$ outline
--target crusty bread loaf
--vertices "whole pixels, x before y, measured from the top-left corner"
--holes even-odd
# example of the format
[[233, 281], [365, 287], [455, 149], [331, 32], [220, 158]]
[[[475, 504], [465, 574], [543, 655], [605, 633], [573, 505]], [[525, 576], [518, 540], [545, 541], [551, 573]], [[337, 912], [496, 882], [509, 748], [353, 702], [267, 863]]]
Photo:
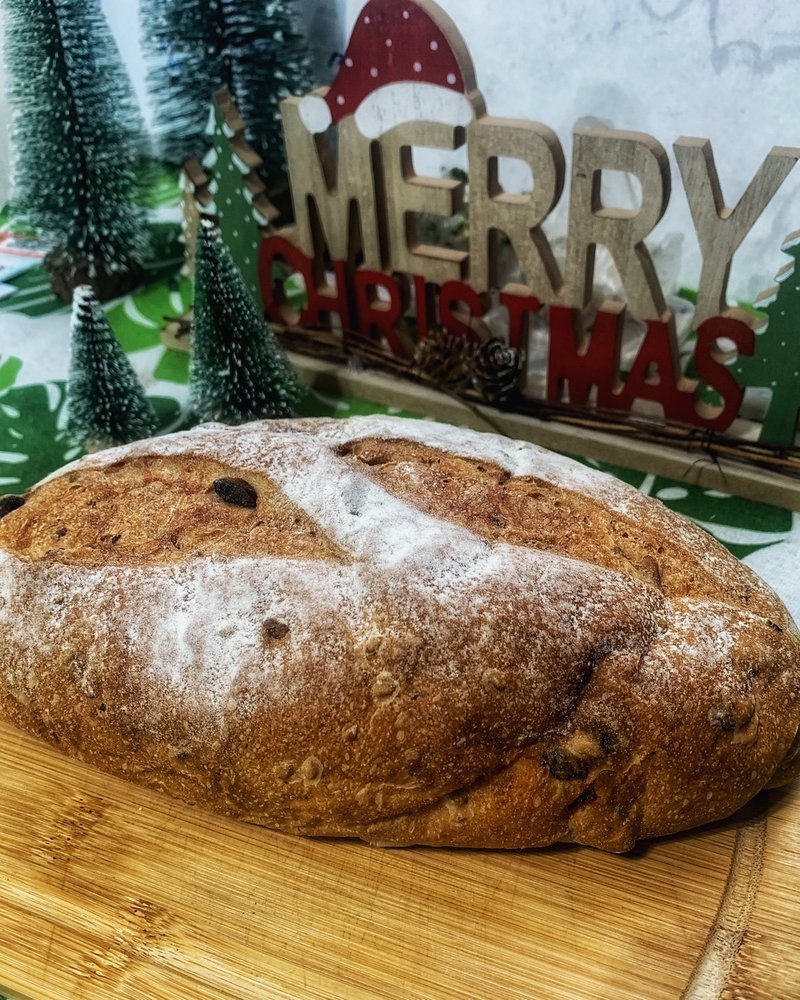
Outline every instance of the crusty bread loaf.
[[373, 417], [255, 423], [234, 429], [214, 425], [97, 454], [44, 481], [0, 522], [0, 713], [87, 763], [228, 815], [297, 834], [358, 837], [372, 842], [517, 848], [568, 840], [620, 852], [636, 842], [727, 816], [764, 786], [789, 781], [800, 769], [800, 637], [784, 606], [760, 580], [700, 529], [612, 478], [528, 444], [421, 421]]

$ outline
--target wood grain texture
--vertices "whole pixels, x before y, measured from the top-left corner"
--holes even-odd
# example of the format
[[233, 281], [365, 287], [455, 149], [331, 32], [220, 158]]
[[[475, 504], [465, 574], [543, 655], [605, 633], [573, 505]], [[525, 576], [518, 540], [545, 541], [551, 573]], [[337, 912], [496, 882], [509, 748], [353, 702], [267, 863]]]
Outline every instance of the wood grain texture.
[[701, 251], [703, 260], [693, 324], [695, 329], [707, 318], [723, 313], [727, 307], [726, 293], [733, 255], [800, 158], [800, 148], [774, 147], [764, 160], [742, 196], [735, 206], [726, 206], [710, 141], [702, 138], [681, 137], [673, 145]]
[[[383, 261], [379, 223], [384, 211], [381, 197], [382, 185], [375, 183], [371, 168], [371, 141], [360, 133], [353, 118], [346, 118], [339, 125], [338, 144], [335, 150], [327, 135], [313, 136], [300, 119], [300, 98], [287, 98], [281, 105], [287, 159], [291, 166], [291, 183], [298, 245], [308, 257], [322, 255], [327, 248], [334, 260], [353, 262], [360, 250], [366, 267], [381, 268]], [[353, 225], [353, 212], [357, 212], [358, 225]]]
[[[657, 140], [644, 133], [599, 129], [579, 129], [573, 134], [573, 158], [569, 213], [569, 233], [563, 290], [558, 303], [580, 308], [590, 301], [594, 282], [595, 249], [599, 243], [608, 249], [616, 265], [630, 311], [640, 320], [666, 318], [666, 304], [657, 274], [644, 240], [663, 216], [670, 197], [669, 165], [665, 150]], [[637, 178], [641, 187], [641, 205], [633, 210], [604, 205], [601, 196], [602, 171], [616, 171], [630, 174]]]
[[[562, 281], [557, 261], [541, 225], [557, 203], [563, 190], [565, 167], [563, 150], [555, 133], [546, 126], [533, 122], [484, 116], [471, 124], [467, 130], [467, 139], [471, 188], [470, 207], [470, 278], [475, 288], [492, 288], [500, 284], [499, 255], [502, 235], [506, 236], [511, 242], [529, 293], [549, 302], [558, 296]], [[508, 193], [501, 186], [499, 176], [500, 157], [520, 160], [530, 167], [534, 185], [533, 192], [521, 194]]]
[[642, 1000], [775, 1000], [800, 994], [800, 956], [796, 947], [799, 787], [764, 795], [737, 820], [646, 846], [632, 855], [616, 856], [579, 848], [507, 853], [423, 849], [387, 851], [347, 842], [294, 839], [215, 817], [93, 771], [1, 723], [2, 763], [0, 770], [0, 983], [32, 1000], [120, 998], [162, 1000], [295, 998], [299, 1000], [420, 999], [576, 1000]]
[[428, 280], [438, 284], [462, 279], [468, 256], [466, 252], [420, 242], [417, 231], [417, 217], [421, 212], [450, 217], [463, 209], [464, 183], [448, 178], [417, 175], [413, 161], [413, 146], [449, 150], [461, 148], [465, 140], [464, 129], [433, 122], [414, 122], [394, 128], [381, 137], [388, 218], [388, 239], [392, 270], [410, 273], [424, 273]]

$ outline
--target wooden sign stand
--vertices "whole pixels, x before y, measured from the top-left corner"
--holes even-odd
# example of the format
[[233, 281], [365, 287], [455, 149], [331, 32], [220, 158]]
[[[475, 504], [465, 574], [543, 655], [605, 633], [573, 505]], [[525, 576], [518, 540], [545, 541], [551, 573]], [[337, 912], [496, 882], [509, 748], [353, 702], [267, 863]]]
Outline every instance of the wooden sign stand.
[[[569, 177], [560, 139], [543, 123], [489, 116], [466, 45], [454, 23], [432, 0], [370, 0], [360, 13], [333, 86], [283, 101], [282, 114], [295, 217], [292, 227], [278, 228], [273, 218], [260, 245], [260, 292], [269, 321], [289, 331], [285, 342], [297, 353], [324, 357], [331, 338], [340, 339], [342, 361], [354, 354], [367, 367], [417, 379], [393, 393], [393, 404], [413, 409], [421, 373], [431, 383], [430, 357], [439, 376], [447, 376], [446, 345], [452, 349], [452, 366], [468, 374], [454, 390], [489, 419], [523, 437], [531, 414], [560, 422], [558, 440], [567, 451], [604, 448], [600, 438], [614, 436], [613, 461], [653, 470], [668, 465], [679, 478], [702, 465], [704, 481], [788, 506], [799, 506], [791, 475], [800, 475], [800, 449], [795, 440], [800, 401], [792, 373], [776, 357], [792, 336], [800, 375], [800, 294], [767, 317], [769, 336], [762, 332], [764, 319], [726, 303], [732, 257], [800, 158], [800, 148], [774, 146], [737, 202], [726, 206], [709, 140], [680, 137], [673, 146], [702, 257], [693, 325], [694, 347], [687, 365], [646, 240], [665, 213], [673, 190], [668, 157], [660, 141], [642, 132], [584, 128], [574, 133]], [[413, 151], [466, 149], [469, 189], [461, 176], [425, 176], [417, 167]], [[469, 365], [496, 333], [500, 315], [503, 365], [515, 373], [514, 391], [499, 399], [480, 392], [497, 381], [487, 364], [499, 351], [484, 352], [480, 379]], [[639, 206], [626, 209], [604, 201], [602, 180], [607, 172], [625, 173], [640, 189]], [[613, 300], [593, 301], [596, 247], [608, 250], [621, 282]], [[542, 226], [567, 190], [569, 201], [566, 253], [559, 261]], [[531, 193], [513, 193], [502, 188], [499, 166], [506, 157], [527, 163], [534, 181]], [[430, 237], [467, 205], [469, 222], [462, 240], [451, 242]], [[655, 455], [653, 437], [663, 449], [688, 445], [682, 466]], [[305, 286], [305, 297], [299, 309], [283, 285], [290, 272]], [[750, 386], [764, 389], [757, 423], [744, 401]], [[736, 459], [770, 470], [751, 477], [732, 468]], [[565, 429], [582, 422], [603, 427], [587, 437]], [[451, 409], [426, 397], [426, 413]], [[350, 391], [363, 396], [371, 384], [365, 377]], [[547, 331], [546, 344], [530, 336], [534, 325]], [[639, 338], [631, 358], [631, 336]], [[435, 352], [425, 342], [436, 336]]]

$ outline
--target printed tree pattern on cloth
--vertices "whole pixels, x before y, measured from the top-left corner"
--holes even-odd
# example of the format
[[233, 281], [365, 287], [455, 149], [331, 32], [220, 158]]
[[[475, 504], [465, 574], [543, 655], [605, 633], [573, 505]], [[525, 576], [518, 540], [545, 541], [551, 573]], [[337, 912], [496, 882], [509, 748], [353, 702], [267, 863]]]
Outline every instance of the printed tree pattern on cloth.
[[210, 220], [202, 219], [198, 236], [195, 275], [195, 295], [190, 368], [190, 407], [198, 419], [233, 424], [264, 418], [289, 417], [301, 393], [301, 386], [272, 333], [252, 299], [216, 226]]
[[766, 310], [767, 316], [766, 328], [755, 336], [755, 354], [751, 357], [740, 357], [731, 370], [741, 384], [750, 387], [768, 387], [772, 394], [758, 439], [764, 443], [790, 445], [794, 442], [800, 405], [800, 269], [797, 264], [800, 257], [800, 230], [788, 236], [781, 249], [793, 259], [776, 274], [777, 286], [762, 294], [755, 302], [756, 307]]
[[74, 439], [92, 451], [152, 436], [157, 424], [155, 414], [130, 364], [91, 289], [81, 285], [76, 291], [73, 303], [70, 368], [67, 386], [67, 426]]
[[258, 271], [259, 249], [263, 233], [277, 213], [267, 198], [265, 186], [257, 173], [262, 161], [245, 140], [245, 126], [226, 87], [214, 94], [209, 123], [213, 146], [203, 163], [212, 175], [206, 189], [212, 200], [202, 199], [203, 190], [195, 192], [200, 197], [202, 212], [215, 218], [224, 243], [228, 247], [254, 302], [261, 308], [263, 304]]
[[129, 81], [104, 16], [96, 0], [7, 0], [5, 7], [7, 21], [6, 58], [10, 83], [9, 95], [15, 110], [12, 139], [15, 207], [43, 233], [60, 241], [65, 268], [85, 272], [93, 283], [97, 273], [125, 272], [138, 266], [148, 244], [143, 212], [137, 207], [138, 185], [136, 166], [144, 144], [142, 123]]
[[148, 85], [154, 110], [154, 128], [162, 157], [177, 165], [192, 154], [201, 159], [210, 147], [206, 130], [208, 103], [213, 93], [223, 85], [229, 88], [247, 124], [247, 138], [264, 161], [267, 175], [272, 179], [282, 176], [285, 168], [279, 106], [280, 100], [291, 94], [304, 93], [312, 86], [310, 64], [304, 37], [294, 24], [294, 0], [141, 0], [142, 37], [148, 63]]

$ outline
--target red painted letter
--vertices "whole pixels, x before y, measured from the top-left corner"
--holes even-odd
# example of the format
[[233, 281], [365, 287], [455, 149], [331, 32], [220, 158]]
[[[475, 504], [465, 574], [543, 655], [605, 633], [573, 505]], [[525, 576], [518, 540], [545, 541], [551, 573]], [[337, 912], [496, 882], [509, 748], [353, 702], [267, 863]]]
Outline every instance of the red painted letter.
[[623, 388], [612, 405], [627, 412], [636, 399], [648, 400], [661, 404], [665, 419], [692, 425], [697, 423], [693, 393], [690, 388], [684, 386], [677, 355], [677, 350], [672, 332], [667, 323], [655, 320], [648, 320], [646, 334]]
[[451, 335], [465, 338], [474, 344], [479, 344], [481, 338], [468, 322], [461, 319], [454, 313], [453, 306], [457, 303], [463, 303], [467, 306], [470, 317], [482, 317], [486, 312], [485, 306], [479, 294], [470, 286], [460, 281], [446, 281], [441, 288], [439, 300], [439, 313], [441, 323]]
[[[350, 327], [345, 267], [343, 262], [335, 261], [333, 265], [336, 281], [334, 285], [328, 284], [320, 266], [285, 238], [278, 236], [271, 236], [262, 241], [259, 257], [259, 278], [266, 311], [273, 321], [290, 325], [319, 325], [325, 323], [330, 313], [337, 313], [344, 328]], [[288, 305], [283, 287], [283, 279], [274, 275], [274, 262], [283, 261], [290, 271], [298, 272], [303, 276], [306, 287], [306, 304], [299, 316]]]
[[[619, 360], [621, 333], [625, 306], [607, 301], [602, 310], [598, 312], [590, 333], [586, 334], [582, 328], [580, 310], [559, 306], [550, 306], [550, 345], [547, 396], [549, 400], [586, 406], [592, 385], [598, 386], [597, 405], [601, 407], [613, 406], [614, 392], [619, 382]], [[568, 399], [563, 399], [565, 387]]]
[[740, 386], [724, 362], [733, 352], [723, 352], [717, 344], [718, 338], [726, 338], [734, 343], [739, 355], [753, 355], [755, 348], [755, 334], [746, 318], [747, 314], [738, 310], [731, 310], [720, 316], [712, 317], [704, 321], [698, 329], [694, 358], [695, 369], [698, 376], [721, 396], [723, 401], [722, 407], [714, 407], [702, 402], [695, 403], [702, 425], [721, 432], [728, 428], [738, 414], [744, 393], [744, 387]]
[[529, 343], [529, 313], [540, 311], [541, 305], [539, 298], [531, 294], [527, 286], [518, 284], [507, 284], [501, 291], [499, 299], [501, 304], [508, 309], [509, 319], [509, 346], [528, 355]]
[[[399, 329], [407, 304], [399, 283], [391, 276], [379, 271], [364, 269], [360, 269], [355, 272], [355, 284], [358, 318], [358, 331], [367, 336], [376, 334], [384, 338], [395, 355], [403, 357], [408, 353], [404, 341], [403, 335]], [[379, 299], [377, 288], [383, 288], [388, 293], [388, 301]]]

